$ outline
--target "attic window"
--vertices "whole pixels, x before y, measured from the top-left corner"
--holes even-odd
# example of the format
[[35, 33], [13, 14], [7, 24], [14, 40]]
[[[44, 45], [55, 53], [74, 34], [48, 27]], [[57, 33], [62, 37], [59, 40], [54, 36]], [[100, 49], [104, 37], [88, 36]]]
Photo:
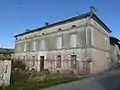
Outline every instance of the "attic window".
[[61, 31], [63, 29], [59, 28], [58, 31]]
[[15, 39], [18, 40], [18, 38]]
[[41, 34], [44, 35], [44, 33]]
[[36, 37], [36, 35], [33, 36]]
[[76, 25], [72, 25], [72, 28], [76, 28], [77, 26]]

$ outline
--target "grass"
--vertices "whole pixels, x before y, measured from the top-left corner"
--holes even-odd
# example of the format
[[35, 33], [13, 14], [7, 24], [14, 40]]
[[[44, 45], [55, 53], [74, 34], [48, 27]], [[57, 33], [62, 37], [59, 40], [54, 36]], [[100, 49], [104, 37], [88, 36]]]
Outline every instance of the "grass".
[[72, 77], [71, 79], [70, 77], [68, 78], [54, 79], [53, 79], [46, 81], [37, 82], [33, 81], [27, 81], [16, 83], [6, 87], [4, 90], [34, 90], [41, 89], [52, 86], [56, 85], [70, 82], [75, 81], [82, 79], [82, 78], [73, 77], [75, 78]]

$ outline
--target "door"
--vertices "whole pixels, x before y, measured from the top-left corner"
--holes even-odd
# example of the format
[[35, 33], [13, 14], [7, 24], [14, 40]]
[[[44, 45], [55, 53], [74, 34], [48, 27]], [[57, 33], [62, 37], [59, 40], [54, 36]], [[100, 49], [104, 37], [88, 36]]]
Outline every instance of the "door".
[[43, 71], [44, 69], [44, 56], [40, 56], [40, 71]]

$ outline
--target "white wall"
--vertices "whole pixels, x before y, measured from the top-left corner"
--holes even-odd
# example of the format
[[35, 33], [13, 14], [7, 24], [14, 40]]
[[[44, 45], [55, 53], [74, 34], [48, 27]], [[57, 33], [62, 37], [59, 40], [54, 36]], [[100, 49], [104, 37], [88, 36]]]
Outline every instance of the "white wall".
[[9, 60], [3, 60], [5, 61], [0, 61], [0, 76], [4, 76], [0, 79], [0, 84], [1, 86], [4, 82], [5, 85], [9, 85], [10, 84], [10, 80], [11, 70], [11, 61]]

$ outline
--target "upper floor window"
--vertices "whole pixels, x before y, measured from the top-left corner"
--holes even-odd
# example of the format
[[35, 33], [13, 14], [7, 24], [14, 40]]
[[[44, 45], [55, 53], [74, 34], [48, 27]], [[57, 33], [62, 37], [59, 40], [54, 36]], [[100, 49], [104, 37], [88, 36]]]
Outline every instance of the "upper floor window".
[[43, 36], [45, 33], [42, 33]]
[[16, 52], [21, 52], [22, 50], [22, 43], [17, 43], [15, 47], [16, 51], [15, 49]]
[[63, 29], [59, 28], [58, 31], [61, 31]]
[[76, 25], [72, 25], [72, 28], [76, 28]]
[[16, 39], [17, 40], [18, 40], [17, 36]]
[[58, 37], [57, 40], [57, 49], [61, 49], [62, 47], [62, 37]]
[[26, 52], [26, 42], [24, 42], [24, 52]]
[[70, 39], [70, 46], [72, 47], [76, 47], [77, 45], [77, 38], [76, 34], [71, 34]]
[[31, 47], [31, 51], [34, 51], [34, 40], [32, 40], [31, 42], [30, 40]]
[[45, 40], [42, 40], [40, 43], [40, 50], [44, 50], [45, 48]]

